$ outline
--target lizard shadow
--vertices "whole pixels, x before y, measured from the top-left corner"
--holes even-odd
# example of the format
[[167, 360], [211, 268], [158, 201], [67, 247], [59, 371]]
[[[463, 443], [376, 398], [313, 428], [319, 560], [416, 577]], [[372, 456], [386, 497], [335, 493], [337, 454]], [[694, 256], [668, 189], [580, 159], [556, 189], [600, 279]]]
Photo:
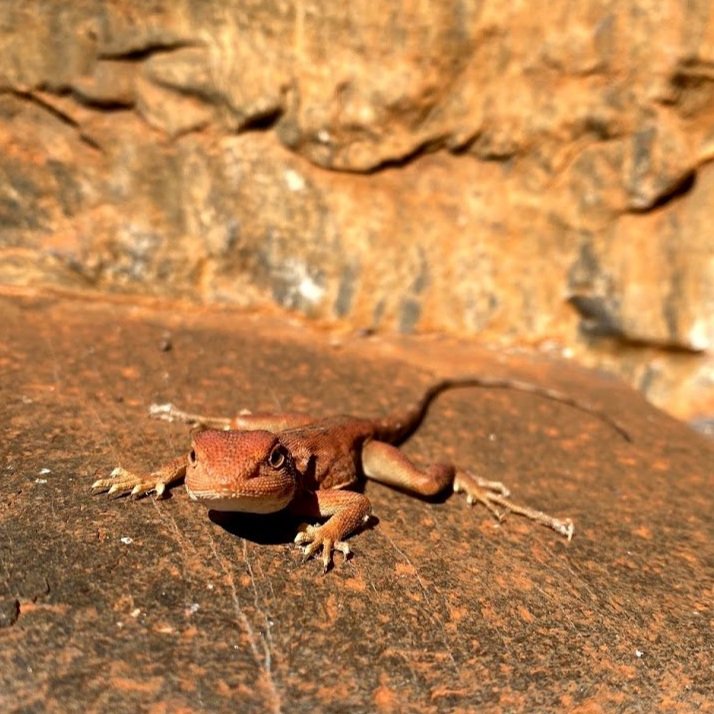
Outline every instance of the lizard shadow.
[[[293, 542], [301, 524], [304, 520], [284, 511], [268, 514], [257, 514], [233, 512], [222, 512], [209, 510], [208, 516], [211, 521], [233, 535], [261, 545], [269, 545], [288, 544]], [[379, 522], [377, 516], [371, 515], [369, 521], [349, 535], [352, 535], [374, 528]], [[323, 522], [327, 519], [319, 519]]]
[[235, 512], [224, 512], [209, 510], [208, 515], [211, 521], [231, 534], [262, 545], [281, 544], [292, 542], [297, 531], [298, 520], [285, 512], [280, 512], [268, 514], [258, 514]]

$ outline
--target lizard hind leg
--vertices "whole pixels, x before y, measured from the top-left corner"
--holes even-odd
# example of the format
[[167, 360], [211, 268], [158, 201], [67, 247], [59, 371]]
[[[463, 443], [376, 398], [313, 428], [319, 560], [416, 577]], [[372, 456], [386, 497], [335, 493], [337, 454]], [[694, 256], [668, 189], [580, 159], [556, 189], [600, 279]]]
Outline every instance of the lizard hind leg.
[[458, 492], [464, 492], [467, 497], [467, 503], [471, 505], [479, 503], [486, 507], [500, 522], [511, 512], [548, 527], [571, 540], [574, 532], [574, 525], [571, 519], [558, 519], [538, 510], [529, 507], [516, 504], [509, 499], [510, 493], [501, 482], [488, 481], [477, 476], [466, 470], [457, 469], [453, 484], [453, 491]]
[[362, 465], [365, 475], [374, 480], [424, 496], [433, 496], [452, 484], [455, 492], [465, 492], [469, 505], [479, 503], [485, 507], [500, 521], [510, 512], [520, 515], [550, 528], [571, 540], [574, 528], [573, 523], [569, 519], [561, 520], [537, 510], [517, 504], [510, 500], [510, 492], [501, 482], [482, 479], [468, 471], [444, 464], [434, 464], [424, 469], [418, 467], [396, 447], [387, 443], [374, 440], [364, 445], [362, 451]]
[[209, 416], [195, 413], [187, 412], [178, 408], [170, 402], [163, 404], [151, 404], [149, 408], [149, 413], [152, 418], [169, 422], [175, 422], [184, 423], [193, 428], [215, 429], [219, 429], [227, 430], [231, 428], [231, 418]]
[[426, 497], [434, 496], [441, 492], [453, 482], [455, 471], [453, 466], [446, 464], [434, 464], [424, 469], [418, 467], [402, 452], [394, 445], [376, 440], [372, 440], [363, 445], [361, 454], [362, 468], [365, 475], [369, 478], [400, 489]]
[[193, 428], [202, 429], [231, 430], [260, 430], [269, 431], [273, 433], [306, 425], [316, 421], [313, 417], [306, 414], [294, 412], [282, 412], [276, 413], [268, 412], [254, 413], [244, 410], [234, 417], [218, 417], [188, 412], [180, 409], [171, 403], [150, 405], [149, 413], [152, 418], [165, 421], [184, 423]]

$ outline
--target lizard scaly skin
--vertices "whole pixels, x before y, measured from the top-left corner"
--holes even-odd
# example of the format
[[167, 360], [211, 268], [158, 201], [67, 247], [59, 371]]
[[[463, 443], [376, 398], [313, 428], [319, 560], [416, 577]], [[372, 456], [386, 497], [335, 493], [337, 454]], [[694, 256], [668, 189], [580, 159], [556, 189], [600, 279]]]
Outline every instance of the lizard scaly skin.
[[303, 546], [306, 559], [321, 549], [323, 566], [327, 571], [335, 549], [347, 556], [350, 548], [343, 539], [370, 518], [371, 504], [365, 495], [344, 489], [354, 484], [361, 475], [422, 496], [432, 496], [452, 485], [454, 491], [466, 493], [468, 503], [482, 503], [498, 520], [510, 511], [542, 524], [571, 539], [574, 527], [570, 519], [558, 519], [510, 500], [507, 488], [499, 482], [485, 480], [450, 464], [433, 464], [425, 468], [416, 467], [397, 447], [417, 429], [435, 396], [448, 389], [463, 387], [507, 388], [531, 393], [566, 404], [604, 420], [628, 442], [629, 434], [608, 415], [561, 392], [516, 380], [470, 377], [440, 380], [429, 387], [413, 407], [380, 419], [339, 416], [317, 419], [301, 413], [263, 414], [242, 413], [231, 419], [186, 413], [170, 405], [152, 405], [151, 415], [169, 421], [179, 421], [204, 429], [193, 434], [190, 451], [146, 475], [136, 474], [117, 467], [108, 478], [95, 481], [93, 489], [115, 495], [141, 496], [154, 490], [160, 497], [168, 485], [184, 478], [189, 497], [213, 510], [258, 513], [270, 513], [286, 509], [301, 517], [327, 521], [303, 527], [294, 541]]

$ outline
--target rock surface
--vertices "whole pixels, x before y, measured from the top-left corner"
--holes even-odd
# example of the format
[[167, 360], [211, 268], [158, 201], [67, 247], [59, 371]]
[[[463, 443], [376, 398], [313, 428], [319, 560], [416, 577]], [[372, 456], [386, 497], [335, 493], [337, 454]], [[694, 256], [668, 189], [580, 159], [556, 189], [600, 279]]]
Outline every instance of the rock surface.
[[[537, 355], [511, 356], [449, 346], [447, 359], [436, 341], [332, 338], [295, 323], [228, 310], [166, 309], [2, 296], [0, 300], [0, 445], [0, 710], [5, 711], [182, 712], [451, 711], [711, 711], [712, 682], [714, 450], [712, 443], [651, 406], [625, 385]], [[468, 390], [442, 395], [406, 449], [417, 460], [452, 459], [507, 483], [520, 500], [576, 521], [572, 542], [513, 516], [498, 526], [484, 510], [470, 510], [459, 496], [426, 502], [370, 482], [365, 488], [379, 521], [350, 540], [356, 555], [323, 577], [319, 562], [302, 563], [291, 541], [297, 525], [282, 517], [209, 517], [177, 487], [165, 501], [123, 501], [90, 494], [89, 485], [119, 463], [137, 469], [158, 463], [188, 447], [186, 429], [147, 419], [147, 404], [172, 400], [187, 408], [230, 414], [242, 407], [378, 414], [414, 398], [429, 377], [399, 357], [417, 347], [424, 366], [461, 372], [466, 364], [481, 374], [519, 376], [591, 400], [628, 427], [634, 442], [623, 442], [599, 421], [550, 401], [509, 391]]]
[[471, 334], [498, 344], [550, 344], [572, 351], [588, 364], [611, 368], [672, 412], [688, 418], [714, 415], [714, 242], [710, 228], [714, 198], [714, 16], [707, 3], [599, 0], [577, 8], [567, 0], [556, 0], [538, 8], [501, 2], [416, 3], [388, 13], [370, 3], [202, 1], [57, 3], [0, 1], [0, 282], [188, 297], [197, 301], [259, 306], [274, 302], [305, 314], [369, 329]]

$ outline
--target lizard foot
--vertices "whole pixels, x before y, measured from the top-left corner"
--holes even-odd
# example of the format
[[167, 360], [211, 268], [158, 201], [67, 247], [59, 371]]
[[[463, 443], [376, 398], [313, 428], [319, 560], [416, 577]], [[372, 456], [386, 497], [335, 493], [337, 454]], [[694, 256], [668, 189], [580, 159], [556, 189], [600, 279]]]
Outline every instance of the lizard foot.
[[184, 423], [193, 428], [211, 428], [227, 430], [231, 428], [231, 419], [216, 417], [212, 417], [204, 415], [191, 413], [179, 409], [171, 403], [159, 404], [154, 403], [149, 406], [149, 413], [152, 418], [169, 422], [177, 422]]
[[149, 407], [149, 414], [152, 418], [169, 422], [183, 421], [190, 423], [192, 422], [188, 419], [184, 419], [185, 413], [178, 409], [171, 403], [166, 403], [162, 404], [152, 403]]
[[528, 507], [518, 505], [509, 500], [510, 493], [506, 487], [499, 482], [489, 481], [476, 476], [468, 471], [459, 470], [454, 479], [453, 488], [455, 492], [466, 492], [468, 505], [479, 503], [486, 507], [499, 522], [503, 520], [509, 512], [513, 512], [550, 528], [571, 541], [574, 531], [574, 525], [571, 519], [560, 520], [542, 512]]
[[115, 468], [111, 473], [109, 478], [99, 479], [92, 484], [92, 489], [95, 493], [106, 491], [110, 497], [118, 497], [128, 494], [133, 498], [143, 496], [153, 490], [158, 498], [163, 495], [167, 486], [183, 478], [186, 468], [187, 456], [183, 455], [175, 458], [147, 475], [137, 474], [119, 467]]
[[344, 556], [346, 560], [351, 553], [349, 545], [345, 542], [338, 539], [329, 524], [315, 525], [304, 524], [300, 527], [300, 531], [296, 536], [294, 542], [303, 547], [303, 561], [307, 560], [313, 555], [322, 547], [323, 574], [327, 572], [332, 561], [332, 555], [333, 551], [340, 551]]
[[161, 478], [161, 473], [153, 473], [143, 476], [126, 470], [118, 466], [111, 473], [109, 478], [101, 479], [94, 482], [91, 488], [95, 493], [106, 492], [109, 497], [118, 497], [128, 494], [134, 498], [142, 496], [153, 490], [157, 497], [161, 497], [165, 490], [167, 482]]

